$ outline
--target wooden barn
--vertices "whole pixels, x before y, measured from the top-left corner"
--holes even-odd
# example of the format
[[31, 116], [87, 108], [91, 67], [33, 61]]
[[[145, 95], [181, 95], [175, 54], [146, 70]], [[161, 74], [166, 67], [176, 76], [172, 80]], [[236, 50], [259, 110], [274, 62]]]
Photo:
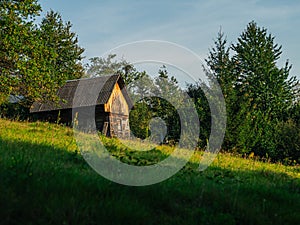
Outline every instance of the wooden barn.
[[31, 107], [30, 111], [38, 120], [45, 120], [53, 122], [60, 122], [69, 125], [75, 125], [84, 130], [93, 130], [97, 129], [107, 136], [114, 137], [126, 138], [130, 136], [129, 121], [129, 112], [132, 106], [132, 103], [126, 90], [124, 81], [120, 75], [112, 75], [110, 76], [100, 76], [100, 77], [66, 81], [65, 85], [58, 90], [58, 95], [61, 99], [59, 103], [48, 102], [46, 103], [35, 102]]

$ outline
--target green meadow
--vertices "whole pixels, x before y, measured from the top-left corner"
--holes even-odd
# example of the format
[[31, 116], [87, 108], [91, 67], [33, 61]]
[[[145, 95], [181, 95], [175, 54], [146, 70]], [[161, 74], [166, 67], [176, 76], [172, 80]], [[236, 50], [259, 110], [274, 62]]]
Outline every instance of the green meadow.
[[[202, 152], [197, 150], [187, 165], [174, 176], [163, 182], [153, 185], [141, 187], [124, 186], [107, 180], [96, 173], [85, 161], [77, 148], [72, 129], [55, 124], [36, 122], [17, 122], [0, 119], [0, 224], [140, 224], [222, 224], [226, 225], [243, 224], [299, 224], [300, 218], [300, 167], [271, 163], [267, 160], [258, 160], [253, 154], [250, 158], [224, 153], [220, 153], [209, 167], [203, 172], [198, 171], [199, 162], [201, 158]], [[155, 163], [163, 159], [173, 151], [172, 147], [160, 146], [150, 151], [137, 152], [127, 148], [118, 140], [103, 138], [103, 142], [115, 157], [129, 164], [146, 165]]]

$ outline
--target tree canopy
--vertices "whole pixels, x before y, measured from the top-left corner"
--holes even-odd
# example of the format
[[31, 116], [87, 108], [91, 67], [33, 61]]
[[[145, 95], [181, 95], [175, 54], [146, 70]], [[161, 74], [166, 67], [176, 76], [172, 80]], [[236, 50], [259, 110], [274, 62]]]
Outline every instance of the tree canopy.
[[41, 24], [38, 24], [36, 19], [40, 14], [42, 10], [40, 5], [37, 0], [29, 0], [19, 1], [8, 0], [0, 2], [0, 81], [1, 85], [0, 90], [0, 101], [5, 103], [10, 95], [20, 99], [22, 104], [29, 107], [33, 101], [37, 100], [42, 101], [57, 100], [56, 91], [68, 79], [78, 78], [82, 75], [83, 69], [80, 62], [82, 58], [83, 49], [78, 44], [78, 40], [75, 33], [71, 31], [71, 22], [63, 23], [60, 15], [52, 11], [47, 13]]
[[[253, 20], [247, 26], [235, 43], [227, 47], [227, 41], [225, 35], [220, 31], [217, 36], [214, 47], [210, 50], [206, 62], [209, 69], [208, 74], [209, 78], [214, 78], [219, 82], [225, 98], [228, 122], [223, 148], [232, 151], [237, 151], [241, 153], [253, 153], [262, 157], [283, 158], [283, 154], [278, 149], [284, 141], [279, 138], [283, 132], [295, 134], [294, 139], [296, 140], [299, 134], [294, 125], [290, 124], [295, 122], [297, 117], [297, 92], [299, 95], [298, 82], [296, 77], [290, 76], [291, 64], [290, 66], [288, 60], [282, 68], [277, 65], [282, 53], [281, 46], [275, 43], [275, 37], [268, 33], [267, 29], [259, 27]], [[190, 86], [190, 93], [199, 92], [198, 96], [203, 99], [205, 95], [201, 94], [201, 84], [197, 86]], [[286, 155], [298, 160], [297, 155], [300, 151], [299, 147]], [[197, 107], [207, 106], [204, 100], [197, 100], [203, 104]], [[209, 119], [209, 113], [202, 115], [205, 120]], [[293, 147], [291, 146], [282, 151], [290, 151]]]
[[117, 55], [115, 54], [110, 54], [106, 57], [108, 58], [98, 57], [94, 57], [90, 59], [90, 63], [88, 64], [86, 69], [87, 71], [87, 76], [90, 77], [104, 76], [107, 75], [117, 74], [121, 75], [127, 85], [129, 85], [134, 81], [139, 79], [145, 75], [145, 72], [139, 72], [131, 63], [126, 61], [125, 59], [117, 60], [116, 59]]

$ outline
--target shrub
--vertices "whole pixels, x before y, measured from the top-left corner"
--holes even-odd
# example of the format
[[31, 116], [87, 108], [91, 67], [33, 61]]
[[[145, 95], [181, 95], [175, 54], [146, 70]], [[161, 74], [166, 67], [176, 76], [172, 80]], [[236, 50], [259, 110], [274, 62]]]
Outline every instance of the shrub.
[[5, 118], [19, 120], [26, 120], [30, 117], [29, 110], [29, 109], [17, 103], [13, 103], [5, 102], [7, 103], [2, 103], [0, 106], [0, 118]]
[[296, 125], [296, 124], [293, 120], [289, 120], [285, 122], [279, 122], [276, 127], [276, 134], [274, 135], [276, 138], [276, 151], [273, 152], [272, 151], [270, 155], [272, 159], [279, 161], [281, 161], [288, 164], [300, 163], [300, 127]]

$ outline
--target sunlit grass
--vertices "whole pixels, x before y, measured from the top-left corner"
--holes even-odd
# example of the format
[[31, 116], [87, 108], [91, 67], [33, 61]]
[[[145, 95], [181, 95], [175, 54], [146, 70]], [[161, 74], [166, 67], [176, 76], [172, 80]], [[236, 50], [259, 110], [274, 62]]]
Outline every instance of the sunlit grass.
[[[103, 178], [91, 169], [80, 154], [72, 129], [55, 124], [35, 122], [16, 122], [0, 119], [0, 214], [3, 224], [297, 224], [300, 220], [300, 166], [288, 166], [260, 161], [254, 157], [249, 159], [226, 153], [218, 154], [213, 163], [203, 173], [198, 170], [203, 152], [199, 151], [195, 152], [186, 166], [178, 173], [166, 181], [155, 185], [143, 187], [128, 187], [113, 183]], [[151, 149], [146, 143], [137, 143], [136, 148], [132, 148], [135, 143], [101, 137], [99, 138], [111, 154], [125, 163], [142, 166], [156, 163], [166, 158], [174, 152], [174, 148], [161, 145]]]

